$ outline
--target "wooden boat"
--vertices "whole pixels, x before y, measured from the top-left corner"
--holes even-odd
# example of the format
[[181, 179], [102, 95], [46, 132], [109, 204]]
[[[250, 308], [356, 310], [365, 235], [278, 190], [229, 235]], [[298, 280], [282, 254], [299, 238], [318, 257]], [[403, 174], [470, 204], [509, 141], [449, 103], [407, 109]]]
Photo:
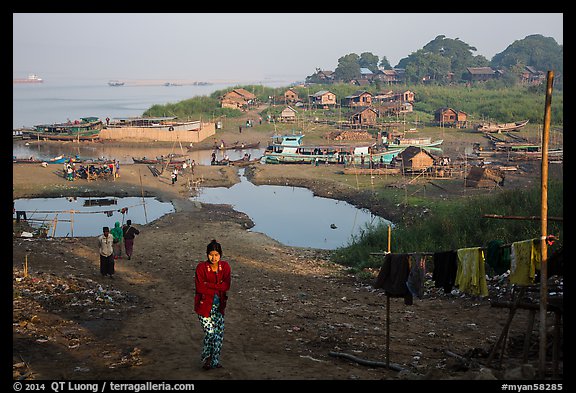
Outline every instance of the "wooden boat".
[[260, 141], [253, 143], [244, 143], [236, 144], [235, 146], [227, 148], [230, 149], [240, 150], [247, 149], [254, 149], [259, 148], [260, 144]]
[[524, 127], [530, 120], [525, 120], [521, 121], [507, 123], [495, 123], [489, 122], [485, 123], [477, 124], [475, 128], [476, 130], [481, 132], [498, 133], [512, 131], [517, 131]]
[[13, 163], [40, 163], [44, 162], [42, 160], [34, 159], [33, 157], [25, 158], [21, 158], [13, 157]]
[[304, 145], [302, 142], [304, 135], [286, 135], [273, 137], [273, 144], [267, 147], [261, 159], [261, 163], [276, 163], [280, 164], [289, 163], [301, 163], [310, 164], [314, 163], [355, 164], [360, 165], [363, 163], [367, 166], [370, 161], [377, 163], [389, 164], [393, 158], [402, 152], [405, 148], [390, 149], [376, 146], [376, 144], [366, 145]]
[[158, 159], [159, 158], [153, 159], [141, 158], [131, 157], [134, 162], [134, 163], [141, 164], [158, 164], [181, 165], [185, 163], [187, 161], [183, 160], [178, 160]]
[[409, 138], [402, 137], [398, 138], [394, 138], [389, 141], [385, 139], [384, 144], [388, 149], [405, 148], [410, 146], [425, 147], [434, 147], [439, 145], [443, 143], [442, 139], [431, 141], [433, 140], [429, 137]]
[[241, 159], [230, 161], [230, 165], [241, 167], [247, 166], [253, 164], [255, 164], [261, 161], [261, 158], [255, 158], [257, 159], [245, 160], [246, 159]]
[[[216, 145], [215, 144], [214, 149], [219, 150], [235, 150], [252, 149], [256, 149], [260, 147], [260, 141], [253, 143], [242, 143], [238, 141], [235, 142], [229, 145], [225, 144], [222, 140], [222, 142], [220, 145]], [[189, 146], [187, 149], [189, 151], [193, 150], [193, 146]]]
[[79, 120], [65, 122], [65, 123], [42, 124], [34, 126], [34, 130], [27, 133], [27, 134], [31, 139], [54, 140], [70, 141], [79, 140], [86, 141], [84, 140], [92, 141], [99, 138], [99, 134], [103, 126], [103, 122], [96, 117], [86, 117]]

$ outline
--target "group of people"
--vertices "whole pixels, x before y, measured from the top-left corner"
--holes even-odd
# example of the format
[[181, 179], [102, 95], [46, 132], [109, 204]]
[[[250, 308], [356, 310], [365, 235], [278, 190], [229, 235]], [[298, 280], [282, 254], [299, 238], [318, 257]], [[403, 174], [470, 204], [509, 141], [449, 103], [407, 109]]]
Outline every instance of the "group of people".
[[[206, 254], [206, 261], [199, 262], [195, 269], [195, 285], [194, 308], [204, 334], [202, 349], [200, 355], [201, 367], [205, 370], [221, 368], [220, 357], [222, 347], [225, 322], [225, 312], [231, 281], [231, 268], [229, 263], [221, 259], [223, 254], [221, 244], [214, 239], [207, 245]], [[115, 260], [121, 258], [122, 244], [123, 238], [126, 255], [131, 258], [135, 235], [141, 233], [137, 229], [131, 226], [131, 220], [127, 220], [126, 224], [121, 228], [118, 220], [112, 230], [107, 227], [103, 227], [103, 234], [98, 237], [100, 256], [100, 271], [103, 276], [113, 277]]]
[[63, 169], [64, 177], [69, 181], [74, 181], [74, 178], [87, 179], [92, 176], [112, 175], [114, 179], [119, 177], [120, 165], [119, 161], [114, 159], [111, 163], [105, 164], [89, 164], [85, 165], [81, 164], [76, 165], [76, 163], [71, 160], [64, 163]]
[[124, 226], [120, 226], [120, 221], [116, 221], [112, 230], [107, 226], [103, 226], [103, 232], [98, 238], [98, 242], [100, 258], [100, 273], [104, 276], [108, 276], [112, 278], [115, 272], [115, 261], [122, 258], [122, 246], [124, 246], [125, 252], [128, 260], [130, 260], [133, 253], [133, 249], [135, 236], [139, 234], [139, 230], [132, 226], [132, 222], [129, 218]]

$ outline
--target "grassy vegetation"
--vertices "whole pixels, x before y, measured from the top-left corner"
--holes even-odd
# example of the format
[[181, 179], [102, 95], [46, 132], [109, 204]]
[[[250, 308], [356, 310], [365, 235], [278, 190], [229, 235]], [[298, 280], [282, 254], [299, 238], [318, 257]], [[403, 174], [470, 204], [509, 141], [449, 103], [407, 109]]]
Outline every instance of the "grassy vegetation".
[[[426, 197], [426, 192], [418, 192], [423, 186], [416, 183], [403, 189], [388, 186], [398, 179], [380, 179], [375, 185], [368, 176], [357, 177], [338, 174], [330, 178], [334, 181], [345, 181], [359, 190], [370, 190], [373, 197], [393, 205], [426, 208], [427, 213], [418, 219], [397, 223], [392, 230], [391, 247], [392, 252], [433, 252], [466, 247], [483, 246], [495, 238], [507, 243], [540, 236], [540, 221], [520, 220], [503, 220], [483, 218], [483, 214], [495, 214], [525, 216], [540, 216], [540, 191], [538, 186], [529, 192], [522, 190], [511, 190], [492, 195], [442, 199]], [[372, 87], [365, 89], [373, 94], [379, 91], [410, 89], [416, 93], [415, 111], [400, 118], [380, 118], [380, 123], [405, 119], [404, 130], [416, 126], [420, 135], [448, 141], [471, 142], [478, 140], [478, 134], [470, 130], [438, 127], [433, 123], [434, 113], [438, 108], [447, 107], [466, 112], [470, 121], [488, 120], [506, 122], [528, 119], [531, 123], [520, 133], [530, 141], [539, 141], [545, 101], [544, 87], [484, 88], [455, 86], [398, 86]], [[218, 98], [231, 89], [215, 91], [208, 97], [196, 97], [173, 104], [155, 105], [145, 112], [144, 116], [176, 116], [182, 119], [208, 119], [227, 118], [223, 129], [235, 129], [241, 122], [235, 119], [246, 113], [238, 110], [220, 108]], [[329, 110], [299, 110], [296, 123], [264, 123], [256, 129], [264, 135], [303, 132], [306, 136], [306, 143], [320, 143], [327, 132], [336, 129], [333, 125], [314, 123], [315, 118], [335, 122], [347, 119], [349, 109], [337, 107]], [[363, 229], [357, 237], [353, 238], [349, 246], [338, 249], [334, 254], [335, 261], [359, 271], [366, 267], [379, 267], [382, 259], [373, 257], [370, 253], [388, 250], [388, 227]], [[329, 90], [336, 94], [339, 102], [346, 96], [360, 90], [356, 85], [317, 85], [310, 87], [294, 87], [302, 99], [320, 90]], [[548, 189], [549, 216], [563, 216], [563, 183], [551, 182]], [[272, 88], [255, 85], [241, 87], [255, 94], [262, 103], [274, 97], [273, 104], [287, 88]], [[563, 124], [563, 95], [561, 90], [553, 93], [551, 112], [552, 129]], [[259, 114], [265, 119], [268, 114], [278, 116], [285, 106], [279, 102], [275, 105], [264, 108]], [[563, 238], [562, 222], [549, 221], [549, 232]], [[551, 142], [558, 136], [551, 134]]]
[[[411, 90], [415, 92], [414, 112], [407, 114], [400, 119], [384, 117], [377, 120], [382, 123], [397, 120], [405, 120], [409, 123], [419, 122], [423, 125], [431, 125], [436, 110], [442, 107], [449, 107], [467, 113], [470, 121], [489, 120], [503, 122], [509, 122], [527, 119], [534, 124], [542, 124], [545, 99], [545, 86], [489, 89], [478, 87], [448, 86], [382, 86], [378, 89], [375, 85], [364, 88], [346, 84], [330, 84], [294, 88], [306, 105], [308, 95], [321, 90], [329, 90], [337, 96], [337, 102], [359, 90], [365, 90], [373, 94], [388, 90]], [[242, 112], [238, 110], [220, 108], [218, 99], [233, 88], [214, 91], [210, 96], [195, 97], [180, 102], [153, 106], [144, 112], [144, 116], [177, 116], [182, 119], [213, 119], [223, 116], [230, 118], [242, 116]], [[264, 116], [269, 113], [278, 115], [284, 107], [281, 101], [286, 88], [273, 88], [260, 85], [250, 85], [246, 86], [238, 86], [255, 94], [260, 102], [269, 102], [269, 97], [274, 97], [272, 103], [279, 104], [261, 112]], [[349, 114], [349, 108], [337, 108], [330, 110], [301, 111], [301, 117], [308, 119], [319, 117], [320, 119], [345, 120]], [[563, 91], [553, 91], [551, 114], [551, 125], [563, 125]]]
[[[502, 192], [496, 195], [482, 196], [442, 201], [421, 201], [430, 207], [427, 214], [416, 220], [396, 225], [391, 232], [391, 252], [435, 252], [468, 247], [485, 246], [489, 241], [498, 239], [506, 243], [533, 238], [540, 237], [540, 220], [514, 220], [483, 218], [487, 214], [519, 216], [540, 216], [540, 190], [539, 185], [528, 191], [516, 189]], [[388, 250], [388, 226], [382, 226], [373, 229], [367, 229], [357, 236], [349, 246], [338, 249], [334, 254], [334, 261], [358, 270], [368, 267], [380, 267], [382, 258], [375, 258], [369, 254]], [[563, 217], [563, 182], [551, 181], [548, 188], [548, 217]], [[563, 222], [548, 221], [548, 232], [559, 237], [561, 242], [563, 238]], [[411, 205], [419, 203], [412, 199]]]

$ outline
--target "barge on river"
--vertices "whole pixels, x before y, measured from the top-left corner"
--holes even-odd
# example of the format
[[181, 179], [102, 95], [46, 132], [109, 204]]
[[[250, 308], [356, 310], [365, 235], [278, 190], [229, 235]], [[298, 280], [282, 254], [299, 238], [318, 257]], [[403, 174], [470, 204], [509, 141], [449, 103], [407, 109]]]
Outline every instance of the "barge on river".
[[99, 139], [99, 134], [102, 129], [103, 125], [102, 121], [96, 117], [85, 117], [78, 120], [71, 121], [69, 120], [64, 123], [42, 124], [34, 126], [34, 130], [25, 132], [24, 133], [28, 139], [66, 141], [93, 141]]
[[302, 164], [327, 163], [353, 165], [359, 165], [373, 163], [389, 164], [393, 159], [405, 149], [401, 148], [389, 150], [384, 146], [375, 144], [365, 145], [303, 145], [303, 139], [304, 135], [292, 135], [274, 136], [272, 144], [267, 147], [261, 159], [261, 163], [273, 164], [304, 163]]

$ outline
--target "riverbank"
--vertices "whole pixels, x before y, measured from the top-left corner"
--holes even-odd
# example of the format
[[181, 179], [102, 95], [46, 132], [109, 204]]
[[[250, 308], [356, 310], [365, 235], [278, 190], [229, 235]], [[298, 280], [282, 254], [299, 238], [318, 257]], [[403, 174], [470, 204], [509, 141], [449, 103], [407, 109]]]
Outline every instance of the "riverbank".
[[[68, 182], [62, 177], [60, 165], [13, 164], [13, 197], [98, 196], [155, 196], [164, 201], [172, 201], [176, 211], [146, 225], [138, 226], [142, 233], [136, 239], [133, 259], [116, 261], [116, 279], [101, 278], [95, 238], [37, 239], [13, 238], [13, 267], [14, 271], [13, 352], [14, 371], [28, 379], [165, 380], [276, 380], [487, 379], [504, 378], [520, 366], [514, 359], [508, 360], [504, 368], [481, 371], [447, 354], [448, 350], [463, 357], [476, 351], [486, 353], [496, 341], [509, 313], [504, 309], [493, 309], [488, 300], [445, 293], [429, 287], [423, 298], [406, 307], [401, 299], [391, 299], [390, 362], [405, 371], [363, 365], [332, 354], [343, 353], [367, 360], [385, 362], [386, 349], [386, 301], [383, 291], [372, 288], [377, 271], [355, 277], [345, 267], [329, 262], [330, 251], [287, 247], [259, 233], [250, 232], [250, 219], [224, 205], [206, 205], [190, 202], [188, 184], [198, 181], [204, 186], [229, 186], [239, 181], [235, 167], [199, 166], [191, 173], [181, 175], [176, 186], [172, 186], [167, 173], [156, 178], [145, 165], [122, 165], [119, 179]], [[224, 257], [232, 265], [232, 285], [229, 295], [221, 369], [205, 372], [199, 362], [202, 333], [193, 311], [193, 276], [196, 263], [205, 258], [205, 246], [213, 237], [223, 245]], [[346, 199], [346, 195], [363, 195], [355, 185], [346, 186], [331, 179], [338, 175], [334, 167], [283, 166], [261, 165], [247, 171], [253, 182], [302, 185], [335, 198]], [[517, 315], [509, 337], [524, 337], [526, 315]], [[26, 260], [30, 276], [23, 279], [23, 265]], [[85, 306], [78, 308], [80, 298]]]

